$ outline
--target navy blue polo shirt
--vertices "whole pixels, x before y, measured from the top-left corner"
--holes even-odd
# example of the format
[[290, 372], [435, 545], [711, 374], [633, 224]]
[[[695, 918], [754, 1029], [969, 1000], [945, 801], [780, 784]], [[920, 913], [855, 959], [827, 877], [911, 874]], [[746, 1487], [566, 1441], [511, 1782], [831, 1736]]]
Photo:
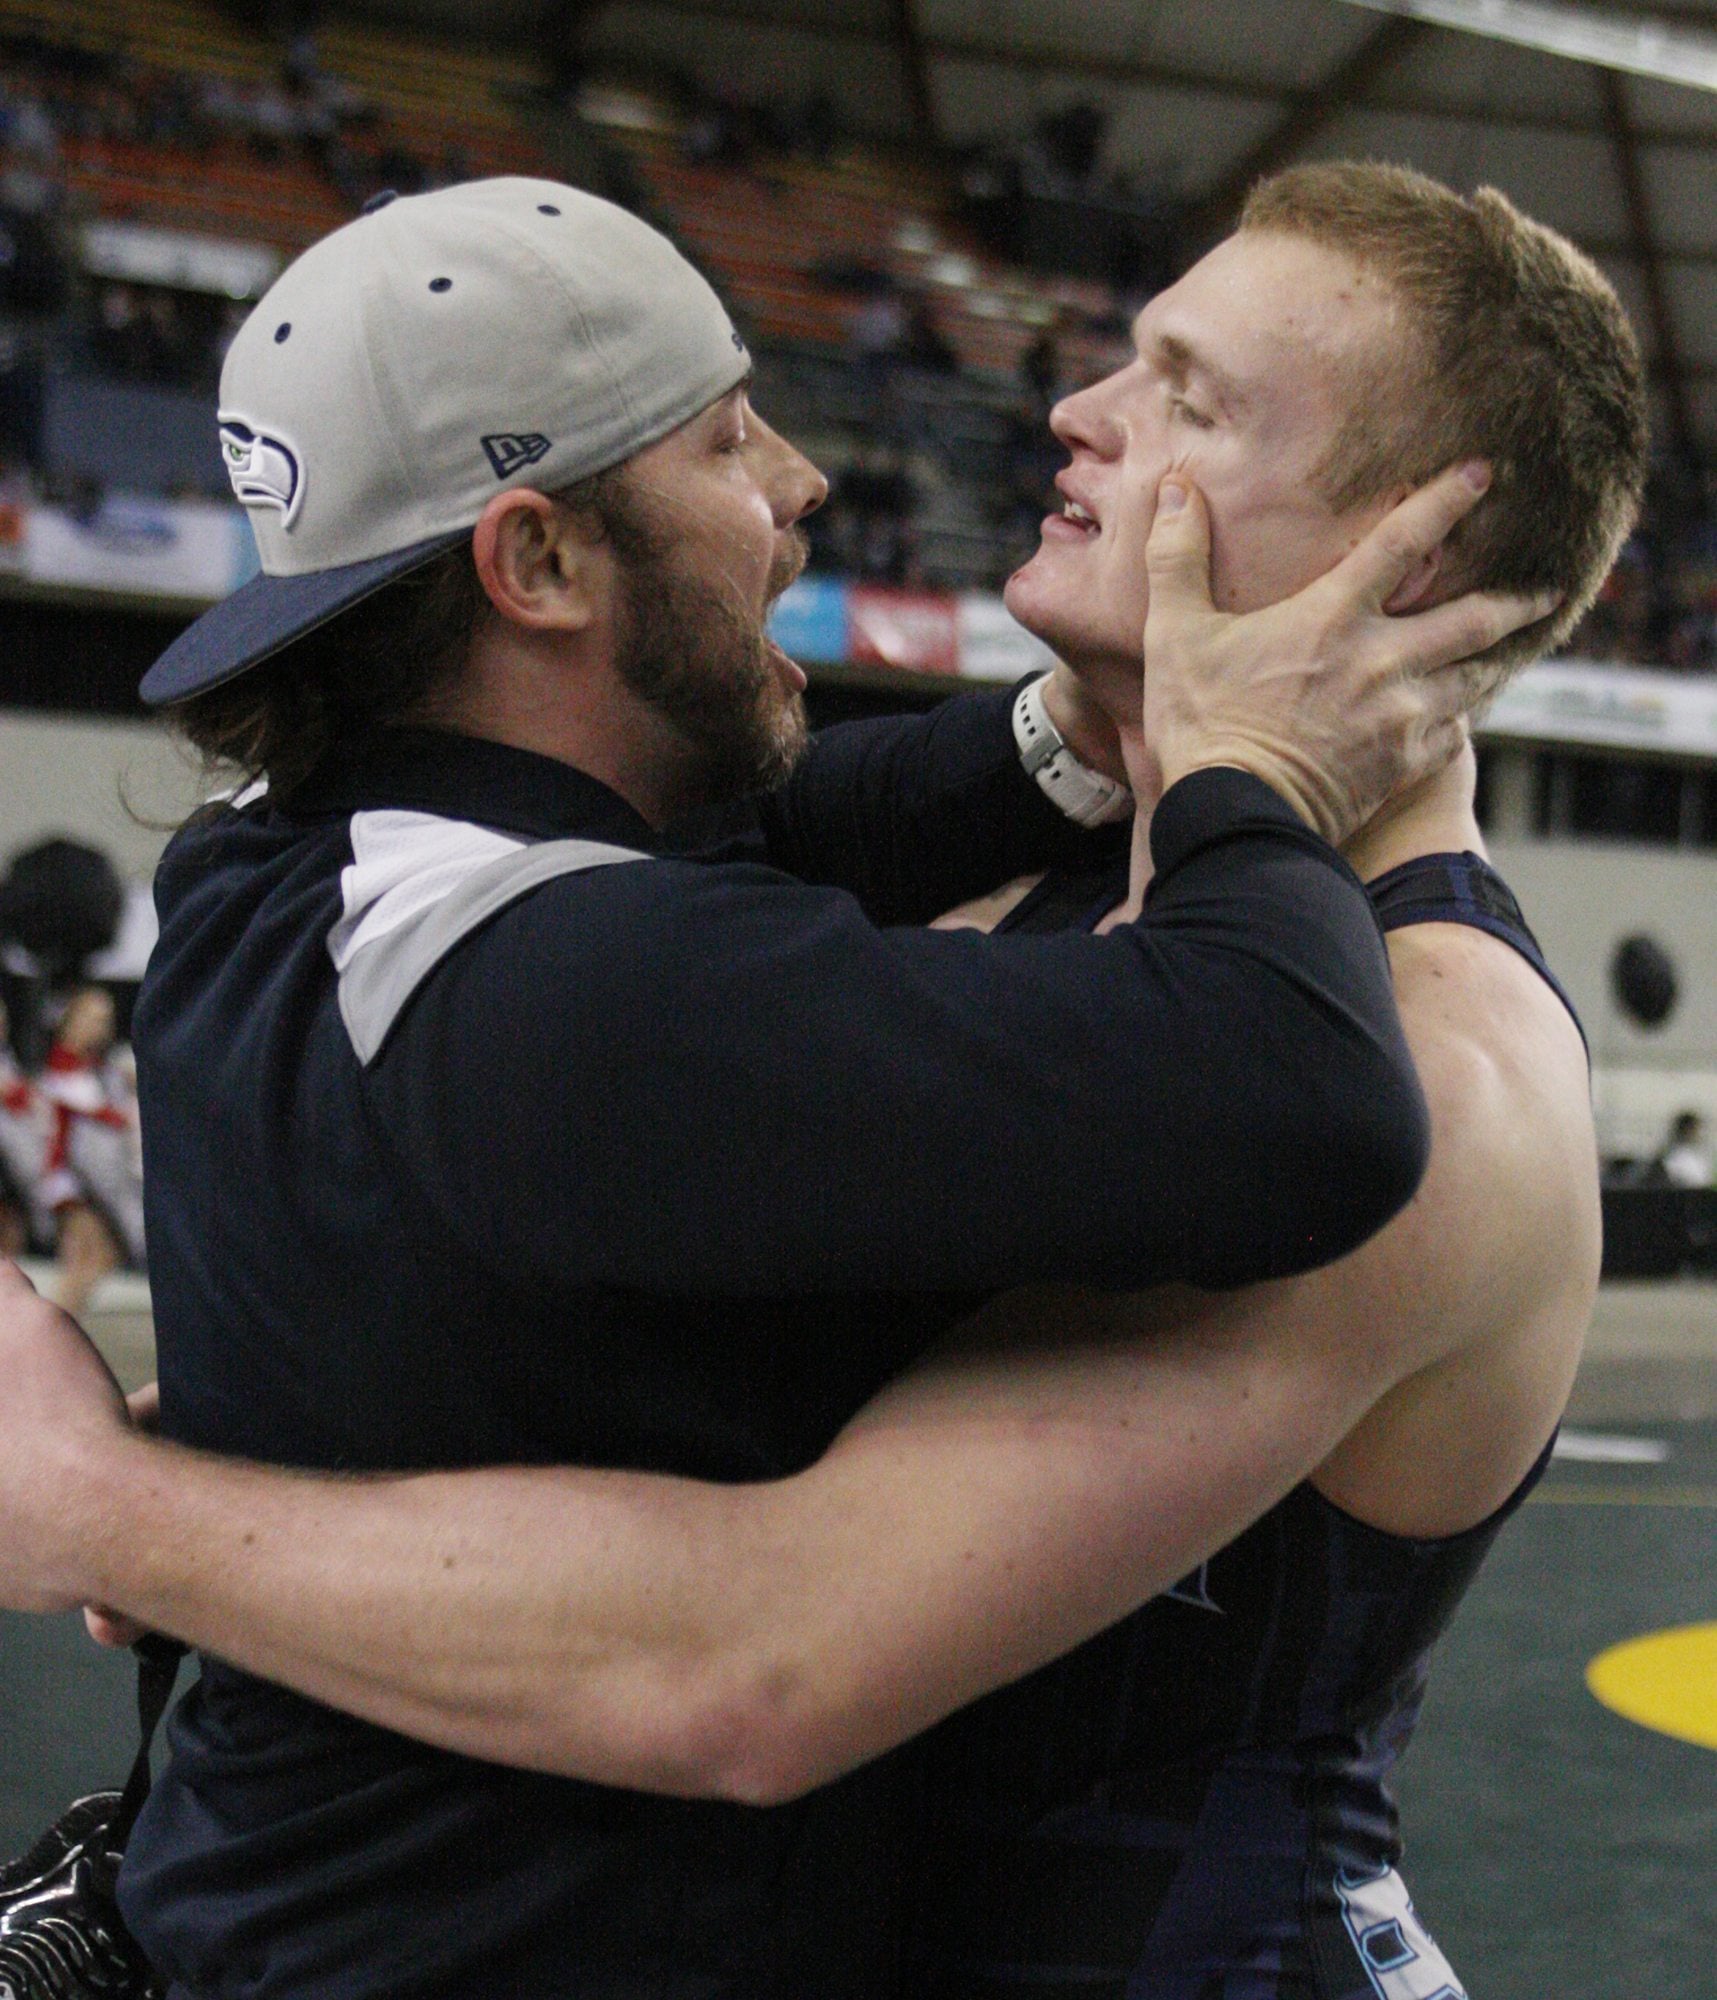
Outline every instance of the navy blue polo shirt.
[[[813, 1460], [857, 1407], [985, 1290], [1027, 1281], [1240, 1283], [1340, 1255], [1402, 1204], [1422, 1170], [1428, 1136], [1375, 925], [1357, 881], [1266, 788], [1234, 772], [1199, 773], [1164, 800], [1151, 832], [1158, 874], [1144, 921], [1107, 934], [991, 939], [919, 928], [933, 912], [1023, 871], [1093, 852], [1019, 770], [1002, 694], [823, 734], [791, 781], [696, 847], [658, 835], [601, 784], [559, 763], [450, 733], [402, 732], [325, 774], [291, 805], [218, 809], [176, 837], [157, 877], [162, 933], [135, 1016], [165, 1431], [189, 1443], [298, 1467], [376, 1471], [500, 1462], [608, 1464], [728, 1480], [782, 1475]], [[893, 1980], [888, 1763], [771, 1812], [661, 1799], [496, 1768], [411, 1743], [210, 1661], [170, 1725], [171, 1762], [134, 1836], [121, 1890], [126, 1913], [157, 1964], [197, 1995], [654, 2000], [885, 1994]], [[553, 853], [571, 858], [523, 892], [470, 901]]]

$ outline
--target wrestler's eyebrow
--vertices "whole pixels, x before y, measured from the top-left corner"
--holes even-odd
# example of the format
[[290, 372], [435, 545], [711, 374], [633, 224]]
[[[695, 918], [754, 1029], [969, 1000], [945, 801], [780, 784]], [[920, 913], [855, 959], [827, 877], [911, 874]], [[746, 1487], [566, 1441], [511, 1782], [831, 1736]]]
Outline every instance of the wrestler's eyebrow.
[[1216, 364], [1176, 334], [1164, 332], [1156, 335], [1153, 343], [1155, 358], [1171, 380], [1179, 385], [1195, 374], [1209, 386], [1226, 412], [1231, 413], [1244, 406], [1247, 399], [1239, 384]]

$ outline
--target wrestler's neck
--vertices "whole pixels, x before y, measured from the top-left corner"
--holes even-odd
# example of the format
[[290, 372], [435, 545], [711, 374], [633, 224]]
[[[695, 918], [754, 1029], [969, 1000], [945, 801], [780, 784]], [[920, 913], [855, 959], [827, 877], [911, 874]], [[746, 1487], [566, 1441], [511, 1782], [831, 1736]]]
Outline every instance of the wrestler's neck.
[[[1476, 766], [1470, 744], [1447, 768], [1394, 797], [1344, 844], [1344, 855], [1362, 880], [1371, 880], [1426, 854], [1458, 851], [1485, 852], [1474, 809]], [[1110, 921], [1118, 921], [1137, 913], [1152, 871], [1149, 832], [1151, 814], [1161, 789], [1160, 772], [1140, 729], [1137, 667], [1118, 662], [1110, 672], [1094, 661], [1079, 665], [1080, 679], [1115, 719], [1123, 758], [1139, 808], [1135, 824], [1129, 898]]]
[[1363, 881], [1372, 881], [1396, 867], [1427, 854], [1469, 851], [1482, 855], [1486, 852], [1474, 809], [1476, 764], [1470, 743], [1448, 767], [1392, 799], [1344, 845], [1343, 854]]
[[[1343, 845], [1343, 854], [1362, 881], [1372, 881], [1407, 862], [1428, 854], [1468, 851], [1483, 855], [1486, 851], [1473, 806], [1476, 769], [1470, 745], [1450, 766], [1395, 797]], [[1129, 900], [1124, 915], [1136, 914], [1152, 871], [1148, 829], [1155, 796], [1135, 786], [1142, 805], [1135, 822]]]

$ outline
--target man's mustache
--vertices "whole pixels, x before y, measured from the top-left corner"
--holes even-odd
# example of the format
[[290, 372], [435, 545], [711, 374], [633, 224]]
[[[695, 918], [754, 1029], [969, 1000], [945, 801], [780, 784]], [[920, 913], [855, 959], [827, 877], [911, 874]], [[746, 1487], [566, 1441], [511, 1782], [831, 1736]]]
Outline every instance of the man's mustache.
[[783, 537], [772, 560], [767, 582], [766, 604], [771, 606], [800, 575], [808, 563], [810, 550], [808, 537], [802, 528], [794, 525]]

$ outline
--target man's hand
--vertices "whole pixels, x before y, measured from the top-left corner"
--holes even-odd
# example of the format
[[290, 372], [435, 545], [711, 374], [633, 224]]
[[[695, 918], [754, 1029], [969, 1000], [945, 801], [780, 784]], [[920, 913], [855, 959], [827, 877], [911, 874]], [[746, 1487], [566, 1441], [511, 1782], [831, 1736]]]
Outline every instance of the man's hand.
[[1395, 590], [1477, 502], [1490, 483], [1486, 466], [1473, 464], [1449, 470], [1397, 506], [1337, 566], [1290, 599], [1238, 617], [1215, 610], [1209, 592], [1209, 520], [1201, 496], [1179, 472], [1164, 479], [1147, 548], [1151, 592], [1146, 627], [1145, 734], [1162, 765], [1165, 786], [1193, 769], [1221, 764], [1249, 770], [1272, 786], [1326, 839], [1338, 844], [1397, 791], [1440, 769], [1465, 742], [1464, 684], [1457, 665], [1556, 608], [1555, 595], [1470, 594], [1414, 615], [1391, 615], [1385, 608]]
[[53, 1613], [77, 1607], [85, 1598], [83, 1542], [93, 1526], [86, 1475], [132, 1428], [122, 1393], [99, 1354], [70, 1317], [42, 1298], [14, 1263], [0, 1259], [0, 1519], [0, 1608]]

